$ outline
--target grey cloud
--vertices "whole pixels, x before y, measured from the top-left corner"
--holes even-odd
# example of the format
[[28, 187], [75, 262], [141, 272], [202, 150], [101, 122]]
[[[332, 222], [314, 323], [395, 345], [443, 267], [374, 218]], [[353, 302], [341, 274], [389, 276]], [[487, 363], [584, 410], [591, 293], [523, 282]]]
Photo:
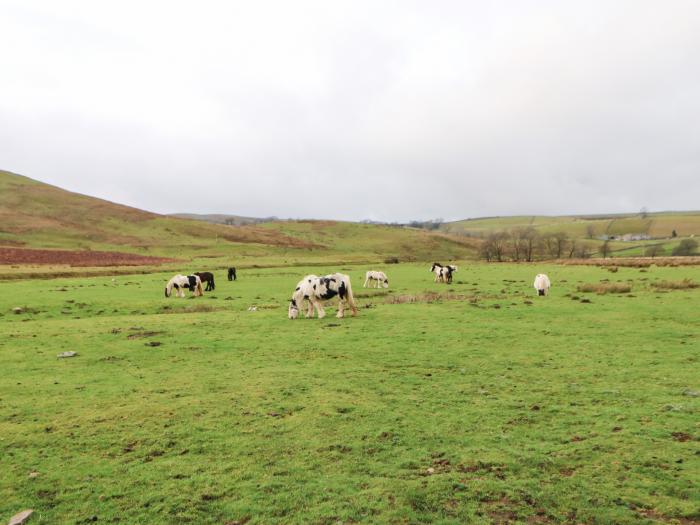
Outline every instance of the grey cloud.
[[[0, 18], [0, 46], [14, 51], [0, 55], [4, 81], [0, 83], [0, 166], [47, 182], [154, 211], [220, 212], [267, 216], [394, 220], [435, 217], [456, 218], [504, 214], [579, 213], [696, 208], [700, 185], [700, 32], [700, 4], [690, 1], [555, 2], [551, 1], [441, 2], [207, 2], [194, 5], [174, 2], [65, 3], [8, 1]], [[194, 183], [202, 189], [194, 198], [186, 188]]]

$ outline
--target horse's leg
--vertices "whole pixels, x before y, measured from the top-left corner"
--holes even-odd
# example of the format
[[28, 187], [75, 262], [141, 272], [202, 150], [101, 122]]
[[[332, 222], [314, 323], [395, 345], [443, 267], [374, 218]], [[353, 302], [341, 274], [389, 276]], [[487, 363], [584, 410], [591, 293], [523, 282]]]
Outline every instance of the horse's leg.
[[311, 300], [309, 300], [311, 299], [307, 300], [307, 313], [306, 317], [309, 318], [313, 318], [314, 314], [314, 306]]
[[320, 320], [321, 319], [325, 317], [325, 311], [320, 301], [314, 301], [314, 305], [317, 311], [317, 316]]
[[339, 299], [338, 307], [337, 318], [343, 318], [344, 316], [344, 305], [345, 301], [343, 299]]
[[371, 280], [367, 276], [363, 286], [365, 288], [367, 288], [369, 280]]

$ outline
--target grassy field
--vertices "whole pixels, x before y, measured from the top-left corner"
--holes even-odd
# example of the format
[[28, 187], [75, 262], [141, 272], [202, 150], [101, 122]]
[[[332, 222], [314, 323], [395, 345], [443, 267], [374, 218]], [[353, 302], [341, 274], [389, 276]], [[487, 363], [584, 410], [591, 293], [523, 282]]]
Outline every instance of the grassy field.
[[588, 238], [588, 227], [592, 227], [594, 236], [644, 233], [654, 237], [670, 237], [674, 228], [679, 236], [700, 235], [700, 212], [664, 212], [649, 214], [644, 218], [637, 214], [617, 214], [606, 216], [517, 216], [474, 219], [445, 223], [442, 228], [445, 231], [457, 233], [486, 234], [493, 231], [532, 227], [544, 234], [556, 232], [566, 232], [571, 238], [584, 239]]
[[[0, 522], [26, 507], [36, 509], [31, 523], [328, 523], [696, 523], [700, 521], [699, 376], [700, 326], [697, 321], [698, 288], [664, 289], [653, 283], [700, 279], [699, 267], [606, 270], [595, 267], [530, 265], [462, 265], [452, 285], [434, 284], [426, 265], [386, 265], [392, 287], [387, 291], [362, 290], [363, 266], [347, 268], [362, 308], [357, 318], [288, 321], [285, 306], [296, 282], [308, 272], [327, 273], [339, 267], [297, 267], [241, 270], [239, 281], [228, 283], [220, 272], [216, 291], [198, 299], [164, 299], [163, 286], [169, 274], [0, 282]], [[531, 280], [540, 270], [549, 274], [554, 286], [549, 298], [534, 297]], [[630, 285], [631, 292], [599, 294], [578, 292], [579, 285]], [[57, 353], [77, 350], [77, 357], [57, 360]]]
[[[620, 236], [627, 234], [645, 234], [651, 236], [652, 240], [636, 241], [610, 241], [611, 257], [626, 257], [643, 256], [646, 248], [652, 244], [661, 246], [662, 255], [671, 255], [673, 248], [684, 238], [690, 238], [700, 234], [700, 212], [665, 212], [649, 214], [644, 219], [639, 215], [627, 215], [621, 214], [606, 216], [524, 216], [498, 217], [451, 222], [442, 225], [441, 230], [449, 233], [473, 236], [485, 236], [493, 232], [532, 227], [543, 235], [563, 232], [580, 244], [587, 245], [592, 253], [598, 250], [603, 242], [598, 238], [603, 235]], [[678, 238], [671, 238], [675, 229]], [[591, 227], [593, 238], [588, 234]]]

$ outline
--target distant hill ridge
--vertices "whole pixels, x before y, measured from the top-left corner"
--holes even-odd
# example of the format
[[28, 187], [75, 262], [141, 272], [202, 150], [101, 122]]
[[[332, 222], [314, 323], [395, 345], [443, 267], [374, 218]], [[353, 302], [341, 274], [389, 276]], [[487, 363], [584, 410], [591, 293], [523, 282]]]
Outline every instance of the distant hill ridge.
[[[444, 260], [472, 257], [476, 252], [478, 242], [464, 237], [406, 228], [335, 221], [283, 221], [263, 222], [259, 219], [222, 214], [201, 215], [186, 214], [199, 220], [157, 214], [72, 192], [6, 171], [0, 171], [0, 247], [6, 248], [5, 252], [33, 260], [35, 254], [27, 253], [27, 249], [43, 249], [110, 252], [111, 259], [118, 260], [118, 252], [181, 261], [199, 260], [198, 267], [226, 266], [247, 261], [251, 265], [279, 265], [303, 263], [310, 261], [341, 261], [428, 260], [437, 257]], [[50, 263], [51, 254], [42, 253], [41, 262]], [[0, 264], [13, 264], [6, 257]], [[238, 225], [225, 225], [226, 219]]]

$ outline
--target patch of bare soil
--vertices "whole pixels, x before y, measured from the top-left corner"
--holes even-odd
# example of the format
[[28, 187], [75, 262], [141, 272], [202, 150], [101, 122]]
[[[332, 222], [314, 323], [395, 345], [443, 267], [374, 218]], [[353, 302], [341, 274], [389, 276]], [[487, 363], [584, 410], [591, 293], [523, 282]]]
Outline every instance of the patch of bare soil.
[[159, 264], [177, 261], [173, 259], [147, 256], [117, 252], [107, 252], [83, 250], [82, 251], [17, 248], [0, 247], [0, 264], [45, 264], [49, 265], [62, 264], [78, 267], [123, 266], [135, 266]]

